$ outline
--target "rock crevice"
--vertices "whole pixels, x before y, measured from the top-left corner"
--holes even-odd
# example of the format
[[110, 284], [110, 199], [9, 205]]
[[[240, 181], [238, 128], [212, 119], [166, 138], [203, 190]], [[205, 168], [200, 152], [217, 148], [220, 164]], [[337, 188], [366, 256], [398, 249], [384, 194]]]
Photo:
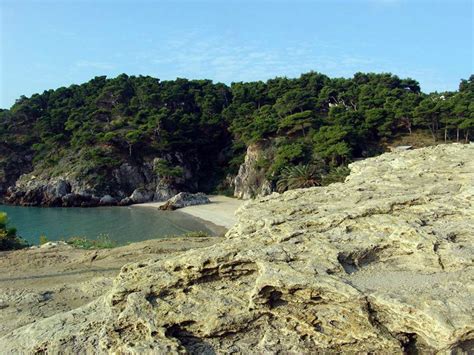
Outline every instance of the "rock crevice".
[[472, 351], [474, 328], [473, 308], [474, 250], [472, 235], [474, 228], [474, 145], [443, 145], [416, 150], [390, 153], [352, 164], [352, 172], [345, 183], [269, 195], [245, 204], [238, 212], [239, 222], [228, 232], [224, 241], [209, 247], [177, 254], [167, 259], [149, 260], [125, 266], [106, 295], [87, 306], [37, 322], [11, 332], [0, 339], [3, 350], [117, 353], [166, 352], [175, 353], [256, 353], [375, 352], [382, 353]]

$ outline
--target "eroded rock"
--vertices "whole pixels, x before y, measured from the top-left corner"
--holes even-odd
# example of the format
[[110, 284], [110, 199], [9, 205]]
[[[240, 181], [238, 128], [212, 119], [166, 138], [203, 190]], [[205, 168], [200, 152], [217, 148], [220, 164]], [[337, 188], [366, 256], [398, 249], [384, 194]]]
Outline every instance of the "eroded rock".
[[239, 221], [227, 234], [225, 241], [203, 249], [190, 251], [164, 259], [152, 259], [124, 266], [107, 295], [84, 307], [43, 320], [13, 331], [0, 339], [3, 351], [26, 351], [118, 353], [231, 353], [275, 353], [356, 352], [395, 353], [418, 351], [429, 353], [472, 351], [474, 333], [473, 300], [474, 160], [474, 145], [441, 145], [417, 150], [391, 153], [352, 164], [350, 175], [345, 183], [275, 194], [247, 203], [238, 211]]
[[118, 203], [117, 199], [116, 199], [110, 195], [106, 195], [102, 197], [99, 202], [99, 205], [104, 206], [116, 205]]
[[153, 195], [154, 195], [153, 191], [149, 191], [145, 189], [141, 188], [136, 188], [133, 192], [130, 197], [130, 200], [134, 203], [142, 203], [147, 202], [153, 200]]
[[167, 201], [161, 206], [159, 208], [162, 210], [173, 210], [189, 206], [207, 204], [211, 202], [207, 196], [203, 193], [194, 193], [196, 194], [185, 192], [181, 192], [173, 197]]
[[272, 143], [269, 141], [262, 141], [251, 145], [247, 148], [247, 150], [244, 163], [239, 168], [238, 175], [233, 179], [234, 196], [241, 199], [250, 199], [259, 196], [264, 196], [268, 195], [272, 192], [272, 188], [271, 184], [266, 177], [266, 170], [260, 166], [264, 160], [272, 160], [274, 153]]

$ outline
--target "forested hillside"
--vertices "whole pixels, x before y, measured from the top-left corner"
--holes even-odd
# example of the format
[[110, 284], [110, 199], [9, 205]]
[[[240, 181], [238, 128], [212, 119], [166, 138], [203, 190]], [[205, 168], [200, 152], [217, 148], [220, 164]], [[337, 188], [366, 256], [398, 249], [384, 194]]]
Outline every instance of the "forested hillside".
[[249, 145], [263, 141], [271, 142], [272, 158], [258, 162], [274, 189], [291, 166], [312, 167], [322, 176], [330, 174], [354, 159], [379, 154], [389, 142], [398, 137], [417, 131], [429, 133], [433, 140], [469, 141], [474, 132], [474, 76], [462, 81], [457, 92], [423, 94], [416, 80], [399, 78], [390, 74], [357, 73], [350, 79], [332, 78], [311, 71], [296, 79], [276, 78], [265, 82], [233, 83], [231, 87], [206, 80], [185, 80], [163, 81], [147, 76], [134, 77], [123, 74], [115, 78], [97, 77], [84, 84], [61, 88], [21, 98], [8, 110], [0, 110], [0, 194], [10, 203], [57, 205], [96, 205], [105, 194], [104, 204], [127, 203], [163, 199], [180, 190], [209, 192], [229, 188]]

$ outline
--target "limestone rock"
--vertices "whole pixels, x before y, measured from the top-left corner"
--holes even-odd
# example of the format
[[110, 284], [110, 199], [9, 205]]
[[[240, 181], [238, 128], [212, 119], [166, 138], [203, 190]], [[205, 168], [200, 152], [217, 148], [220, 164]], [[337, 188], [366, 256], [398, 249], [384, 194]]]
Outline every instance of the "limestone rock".
[[123, 188], [130, 190], [132, 190], [138, 186], [141, 186], [148, 182], [147, 177], [144, 172], [140, 167], [132, 165], [128, 163], [123, 163], [116, 169], [112, 173], [112, 175], [117, 184]]
[[121, 199], [118, 204], [120, 206], [127, 206], [133, 203], [133, 201], [128, 197]]
[[[1, 172], [5, 169], [0, 168], [0, 197], [5, 203], [29, 206], [40, 206], [87, 207], [101, 205], [100, 199], [109, 195], [117, 201], [113, 204], [123, 205], [153, 201], [165, 201], [181, 191], [189, 190], [193, 191], [197, 190], [196, 174], [200, 168], [193, 158], [187, 159], [181, 154], [176, 153], [166, 159], [173, 161], [173, 166], [180, 166], [183, 170], [183, 177], [170, 179], [161, 177], [155, 170], [157, 162], [167, 160], [163, 158], [158, 158], [137, 162], [125, 162], [108, 173], [106, 184], [99, 184], [93, 179], [86, 178], [81, 172], [75, 171], [65, 172], [60, 175], [51, 176], [51, 172], [44, 170], [36, 172], [27, 164], [25, 168], [29, 172], [21, 174], [21, 170], [12, 169], [8, 172]], [[92, 169], [90, 174], [97, 175]]]
[[458, 353], [474, 351], [474, 242], [474, 145], [441, 145], [417, 150], [391, 153], [351, 164], [351, 174], [344, 183], [274, 194], [246, 203], [238, 212], [239, 222], [227, 234], [223, 242], [198, 250], [192, 250], [163, 259], [150, 259], [124, 266], [110, 291], [103, 297], [83, 307], [39, 321], [15, 330], [0, 338], [0, 345], [3, 352], [122, 353], [359, 353], [400, 353], [417, 351], [423, 353]]
[[39, 246], [40, 249], [48, 249], [60, 247], [67, 248], [72, 248], [70, 245], [63, 241], [49, 241]]
[[239, 167], [239, 171], [233, 182], [234, 190], [234, 196], [241, 199], [250, 199], [259, 196], [265, 196], [270, 194], [272, 190], [270, 182], [266, 179], [266, 170], [259, 166], [262, 160], [267, 160], [272, 159], [273, 152], [271, 142], [267, 141], [264, 141], [250, 145], [247, 149], [244, 163]]
[[162, 210], [174, 210], [176, 209], [194, 205], [199, 205], [211, 203], [209, 199], [204, 193], [196, 193], [194, 194], [186, 192], [181, 192], [170, 199], [164, 204], [159, 208]]
[[138, 188], [133, 191], [133, 192], [129, 197], [133, 204], [134, 203], [141, 203], [148, 202], [152, 200], [153, 200], [153, 192], [142, 188]]
[[105, 206], [115, 205], [117, 204], [117, 200], [110, 195], [106, 195], [102, 197], [99, 202], [100, 205]]
[[165, 201], [171, 198], [177, 194], [178, 192], [177, 190], [165, 184], [164, 184], [159, 183], [156, 187], [156, 191], [155, 189], [153, 200], [156, 201]]
[[71, 191], [71, 187], [69, 183], [66, 181], [61, 179], [59, 180], [54, 182], [46, 186], [45, 197], [49, 200], [60, 199]]

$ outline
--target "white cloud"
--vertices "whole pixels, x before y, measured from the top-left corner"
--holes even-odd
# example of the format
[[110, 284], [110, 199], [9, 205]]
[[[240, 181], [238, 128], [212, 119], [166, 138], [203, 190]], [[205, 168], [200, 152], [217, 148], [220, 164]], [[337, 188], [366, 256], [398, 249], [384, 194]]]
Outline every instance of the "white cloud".
[[104, 70], [111, 70], [115, 68], [115, 65], [110, 63], [97, 61], [83, 60], [77, 60], [79, 61], [75, 62], [75, 66], [79, 68], [90, 68]]
[[142, 62], [146, 60], [153, 69], [151, 74], [160, 77], [160, 72], [175, 73], [178, 77], [199, 78], [207, 78], [228, 83], [236, 81], [264, 80], [278, 76], [298, 76], [303, 72], [314, 70], [335, 76], [349, 76], [358, 71], [370, 71], [375, 61], [371, 58], [352, 55], [342, 46], [327, 41], [315, 40], [310, 43], [306, 42], [279, 48], [273, 48], [262, 42], [250, 42], [244, 45], [236, 45], [229, 35], [205, 37], [193, 32], [173, 36], [173, 40], [161, 44], [160, 48], [151, 48], [145, 53], [136, 53], [136, 60]]

